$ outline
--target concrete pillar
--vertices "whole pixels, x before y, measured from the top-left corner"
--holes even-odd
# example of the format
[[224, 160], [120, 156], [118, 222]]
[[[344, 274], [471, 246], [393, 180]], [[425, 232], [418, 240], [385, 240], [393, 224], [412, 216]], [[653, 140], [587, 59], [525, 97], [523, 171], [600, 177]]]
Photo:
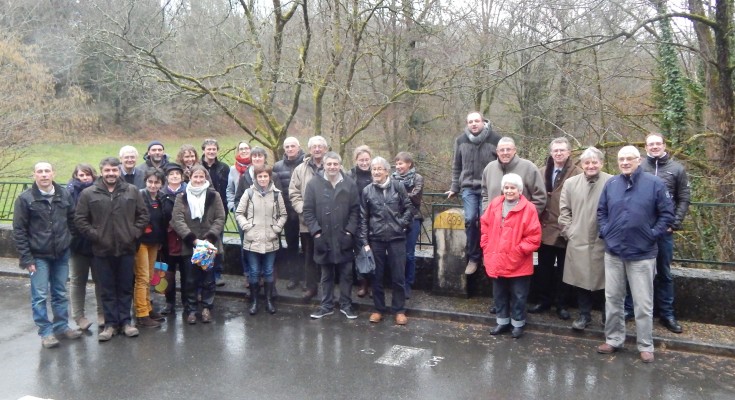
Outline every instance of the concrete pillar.
[[467, 278], [464, 273], [466, 265], [465, 256], [466, 238], [463, 208], [452, 208], [436, 215], [433, 222], [434, 258], [436, 265], [432, 291], [437, 294], [468, 297], [467, 285]]

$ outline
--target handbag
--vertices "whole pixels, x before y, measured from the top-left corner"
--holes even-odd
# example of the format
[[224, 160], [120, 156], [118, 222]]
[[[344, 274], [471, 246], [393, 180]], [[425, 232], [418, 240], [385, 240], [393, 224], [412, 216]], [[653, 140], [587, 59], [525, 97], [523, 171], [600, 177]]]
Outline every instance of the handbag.
[[150, 283], [154, 288], [154, 292], [161, 294], [165, 294], [168, 287], [167, 270], [168, 272], [168, 264], [164, 262], [160, 261], [156, 261], [154, 265], [154, 269], [151, 278]]
[[373, 254], [371, 250], [367, 251], [365, 250], [364, 246], [360, 246], [360, 250], [356, 258], [355, 262], [357, 271], [361, 274], [372, 274], [375, 270], [375, 262]]

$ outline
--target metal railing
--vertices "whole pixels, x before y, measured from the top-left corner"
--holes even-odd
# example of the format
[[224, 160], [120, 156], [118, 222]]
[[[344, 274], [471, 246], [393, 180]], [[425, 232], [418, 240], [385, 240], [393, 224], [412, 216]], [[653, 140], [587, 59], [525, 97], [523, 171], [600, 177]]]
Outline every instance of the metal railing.
[[[735, 220], [735, 204], [727, 203], [715, 203], [693, 202], [690, 207], [690, 211], [685, 220], [684, 229], [675, 233], [675, 256], [674, 261], [686, 266], [715, 267], [731, 270], [735, 270], [735, 261], [721, 259], [732, 253], [726, 249], [731, 240], [735, 241], [735, 230], [730, 228], [733, 224], [727, 222]], [[424, 193], [421, 209], [424, 220], [418, 242], [419, 248], [433, 248], [433, 241], [432, 222], [435, 215], [449, 208], [462, 207], [461, 199], [457, 197], [448, 200], [444, 193]], [[32, 183], [24, 182], [0, 182], [0, 222], [12, 222], [14, 201], [22, 192], [30, 187]], [[225, 233], [237, 235], [234, 219], [230, 213], [225, 229]]]

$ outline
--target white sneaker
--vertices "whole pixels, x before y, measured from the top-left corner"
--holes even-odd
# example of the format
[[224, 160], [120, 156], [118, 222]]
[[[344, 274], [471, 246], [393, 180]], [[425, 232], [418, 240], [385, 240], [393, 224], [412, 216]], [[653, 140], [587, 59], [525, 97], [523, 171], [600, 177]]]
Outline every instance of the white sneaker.
[[478, 262], [473, 260], [469, 260], [465, 272], [466, 275], [470, 275], [476, 272], [478, 266]]
[[125, 324], [123, 328], [123, 331], [126, 337], [135, 337], [139, 335], [139, 331], [134, 325], [130, 324]]

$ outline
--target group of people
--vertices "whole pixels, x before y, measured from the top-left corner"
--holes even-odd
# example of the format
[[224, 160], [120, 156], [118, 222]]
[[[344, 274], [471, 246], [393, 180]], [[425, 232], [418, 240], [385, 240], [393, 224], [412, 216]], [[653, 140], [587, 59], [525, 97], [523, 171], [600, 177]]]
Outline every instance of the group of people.
[[[404, 152], [397, 154], [395, 173], [383, 157], [373, 157], [368, 146], [360, 146], [355, 153], [357, 165], [350, 173], [343, 170], [341, 156], [328, 150], [327, 140], [320, 136], [309, 138], [307, 157], [294, 136], [284, 140], [284, 157], [271, 168], [264, 149], [239, 142], [233, 167], [218, 160], [219, 145], [214, 138], [203, 141], [201, 159], [192, 145], [182, 145], [174, 162], [170, 160], [161, 141], [151, 141], [140, 165], [138, 151], [132, 146], [122, 146], [117, 157], [105, 157], [99, 164], [100, 176], [90, 164], [77, 164], [66, 188], [56, 183], [54, 167], [45, 161], [34, 165], [34, 183], [15, 200], [13, 234], [20, 257], [20, 266], [30, 274], [33, 317], [45, 348], [57, 347], [59, 338], [76, 339], [93, 325], [85, 310], [86, 285], [91, 271], [97, 303], [98, 340], [104, 343], [120, 332], [130, 338], [139, 335], [138, 327], [158, 327], [176, 308], [176, 271], [181, 283], [181, 302], [186, 323], [211, 322], [216, 286], [224, 285], [222, 274], [223, 235], [228, 211], [233, 213], [242, 240], [242, 265], [250, 290], [249, 314], [258, 313], [260, 286], [264, 288], [266, 312], [275, 314], [275, 258], [285, 234], [287, 263], [299, 260], [299, 241], [304, 254], [305, 301], [316, 295], [321, 284], [321, 305], [310, 317], [317, 319], [333, 313], [335, 274], [340, 276], [340, 310], [348, 319], [357, 318], [351, 299], [355, 255], [361, 251], [370, 253], [375, 265], [374, 275], [359, 275], [361, 286], [358, 296], [366, 296], [370, 280], [376, 308], [369, 321], [379, 322], [387, 312], [383, 287], [384, 268], [390, 268], [393, 284], [392, 308], [398, 324], [406, 324], [405, 300], [409, 295], [415, 267], [415, 246], [422, 217], [419, 209], [424, 179], [415, 170], [411, 154]], [[166, 306], [156, 311], [151, 300], [151, 278], [157, 261], [167, 264]], [[215, 250], [214, 262], [205, 266], [191, 260], [198, 245]], [[71, 314], [79, 329], [70, 328], [66, 282], [70, 279]], [[299, 285], [300, 277], [293, 278], [287, 288], [292, 289]], [[53, 317], [48, 316], [47, 301], [50, 297]]]
[[[203, 141], [201, 159], [192, 145], [182, 146], [174, 162], [169, 160], [160, 141], [151, 141], [140, 165], [136, 148], [124, 145], [117, 157], [104, 158], [100, 164], [100, 177], [90, 164], [78, 164], [66, 188], [55, 183], [53, 166], [43, 161], [34, 166], [34, 184], [16, 200], [13, 227], [21, 265], [30, 273], [33, 315], [44, 347], [58, 346], [58, 337], [77, 338], [81, 333], [69, 327], [65, 281], [70, 275], [71, 315], [82, 331], [93, 325], [84, 312], [85, 285], [91, 271], [95, 284], [100, 341], [110, 340], [117, 332], [136, 337], [139, 326], [156, 327], [175, 309], [175, 272], [180, 272], [182, 306], [187, 323], [211, 322], [216, 286], [222, 285], [222, 247], [224, 226], [229, 213], [233, 213], [241, 239], [241, 263], [250, 291], [248, 312], [253, 316], [261, 309], [259, 291], [264, 287], [265, 311], [274, 315], [277, 273], [274, 267], [282, 233], [286, 240], [285, 263], [296, 263], [303, 251], [303, 275], [292, 277], [286, 288], [293, 290], [303, 281], [304, 301], [321, 293], [320, 305], [309, 317], [318, 320], [335, 312], [334, 285], [339, 282], [338, 310], [349, 319], [358, 318], [350, 295], [356, 278], [360, 298], [371, 292], [375, 307], [368, 320], [377, 324], [391, 312], [397, 325], [407, 324], [406, 305], [415, 277], [415, 247], [421, 230], [423, 181], [409, 152], [397, 153], [393, 166], [365, 145], [355, 148], [352, 170], [345, 171], [340, 155], [331, 151], [325, 138], [316, 135], [308, 139], [308, 156], [294, 136], [283, 140], [284, 157], [271, 167], [265, 149], [239, 142], [232, 167], [218, 160], [219, 144], [213, 138]], [[568, 301], [574, 292], [580, 313], [571, 328], [582, 331], [590, 324], [593, 292], [605, 289], [605, 342], [596, 351], [610, 354], [623, 346], [626, 320], [635, 319], [641, 360], [653, 361], [652, 320], [655, 311], [669, 331], [682, 332], [673, 312], [673, 284], [670, 271], [674, 230], [680, 229], [689, 204], [689, 185], [684, 167], [668, 155], [662, 133], [648, 134], [645, 160], [634, 146], [624, 146], [618, 153], [619, 176], [602, 173], [603, 153], [592, 146], [584, 150], [575, 164], [567, 138], [552, 139], [546, 164], [541, 168], [518, 156], [514, 139], [498, 135], [478, 111], [468, 114], [466, 128], [455, 141], [449, 197], [461, 195], [465, 214], [467, 275], [473, 274], [481, 265], [492, 280], [496, 326], [489, 332], [494, 335], [510, 331], [514, 339], [523, 336], [527, 313], [543, 313], [555, 305], [558, 318], [569, 320]], [[167, 262], [169, 286], [164, 309], [154, 310], [150, 295], [150, 279], [156, 260]], [[213, 264], [204, 266], [191, 261], [196, 246], [217, 249]], [[384, 274], [389, 273], [392, 291], [390, 309], [385, 302]], [[355, 261], [371, 264], [371, 273], [359, 273]], [[526, 309], [531, 287], [539, 302]], [[51, 323], [46, 306], [49, 290], [54, 317]], [[538, 251], [538, 265], [534, 268], [533, 253]]]
[[[571, 319], [567, 307], [573, 291], [579, 308], [579, 316], [572, 324], [572, 329], [581, 331], [590, 325], [594, 291], [605, 290], [605, 308], [603, 319], [606, 341], [596, 349], [601, 354], [613, 353], [623, 346], [625, 338], [625, 321], [635, 319], [638, 351], [643, 362], [654, 361], [652, 333], [653, 317], [657, 313], [663, 326], [675, 333], [682, 333], [682, 327], [675, 318], [673, 305], [674, 295], [671, 267], [673, 252], [673, 232], [681, 228], [691, 200], [686, 170], [667, 153], [664, 137], [661, 133], [649, 133], [645, 139], [646, 158], [642, 158], [636, 146], [624, 146], [619, 150], [617, 160], [620, 174], [613, 176], [601, 171], [604, 160], [604, 153], [592, 146], [581, 152], [578, 166], [571, 156], [571, 144], [563, 137], [552, 140], [546, 164], [540, 170], [531, 162], [517, 156], [513, 139], [496, 134], [491, 125], [480, 113], [474, 112], [467, 115], [467, 126], [455, 141], [452, 169], [452, 183], [447, 197], [462, 195], [465, 216], [467, 275], [474, 274], [481, 264], [492, 281], [494, 305], [490, 311], [496, 314], [497, 325], [489, 333], [496, 335], [510, 331], [514, 339], [523, 336], [527, 313], [542, 313], [555, 306], [558, 317], [563, 320]], [[529, 293], [537, 294], [538, 302], [527, 309]], [[538, 254], [538, 265], [534, 267], [533, 252]]]

